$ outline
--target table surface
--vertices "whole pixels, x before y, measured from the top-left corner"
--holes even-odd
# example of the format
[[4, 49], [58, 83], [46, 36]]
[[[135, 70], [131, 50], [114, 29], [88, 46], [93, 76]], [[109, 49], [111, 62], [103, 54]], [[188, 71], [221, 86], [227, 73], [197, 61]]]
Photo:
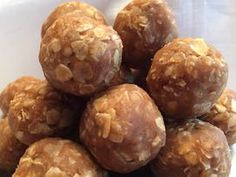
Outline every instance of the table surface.
[[[33, 75], [39, 77], [43, 77], [42, 71], [38, 61], [38, 55], [40, 40], [40, 31], [41, 25], [49, 13], [58, 3], [63, 2], [63, 0], [42, 0], [38, 1], [34, 0], [0, 0], [0, 52], [1, 50], [0, 61], [1, 70], [0, 79], [0, 91], [8, 83], [23, 75]], [[213, 44], [221, 51], [228, 63], [230, 68], [228, 87], [236, 90], [236, 79], [234, 78], [236, 75], [236, 62], [233, 60], [236, 59], [236, 0], [167, 0], [174, 12], [177, 19], [180, 35], [182, 37], [200, 37], [205, 38], [208, 42]], [[104, 12], [108, 18], [111, 25], [116, 14], [128, 1], [126, 0], [86, 0], [86, 2], [93, 4]], [[233, 166], [231, 177], [236, 177], [236, 157], [233, 160]]]

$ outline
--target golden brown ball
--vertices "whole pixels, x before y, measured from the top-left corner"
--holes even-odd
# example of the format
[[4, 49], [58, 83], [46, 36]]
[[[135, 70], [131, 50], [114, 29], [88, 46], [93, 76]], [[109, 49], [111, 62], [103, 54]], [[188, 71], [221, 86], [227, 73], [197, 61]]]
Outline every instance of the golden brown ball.
[[208, 44], [202, 39], [182, 38], [184, 39], [177, 39], [167, 45], [156, 53], [150, 70], [147, 77], [147, 83], [150, 93], [154, 99], [160, 110], [167, 118], [182, 119], [195, 118], [204, 114], [210, 110], [213, 105], [218, 99], [224, 90], [228, 77], [228, 67], [226, 62], [220, 52], [210, 45]]
[[158, 50], [163, 47], [163, 46], [177, 37], [177, 29], [175, 19], [173, 15], [168, 6], [164, 0], [132, 0], [117, 16], [114, 24], [114, 28], [118, 33], [121, 37], [124, 47], [123, 57], [123, 61], [127, 66], [140, 69], [143, 65], [147, 65], [151, 63], [151, 60], [156, 52]]
[[221, 130], [214, 126], [208, 123], [196, 119], [194, 120], [189, 120], [179, 123], [175, 123], [167, 127], [167, 135], [166, 144], [164, 148], [162, 148], [160, 152], [156, 158], [152, 163], [152, 169], [156, 176], [165, 177], [228, 177], [230, 172], [231, 166], [231, 157], [230, 150], [228, 145], [227, 140], [224, 134]]
[[165, 128], [162, 116], [157, 107], [147, 93], [136, 85], [128, 84], [125, 84], [113, 87], [98, 96], [89, 103], [81, 119], [80, 130], [80, 134], [81, 142], [87, 147], [97, 160], [101, 166], [109, 170], [120, 173], [127, 173], [135, 170], [145, 165], [156, 156], [160, 149], [165, 143]]

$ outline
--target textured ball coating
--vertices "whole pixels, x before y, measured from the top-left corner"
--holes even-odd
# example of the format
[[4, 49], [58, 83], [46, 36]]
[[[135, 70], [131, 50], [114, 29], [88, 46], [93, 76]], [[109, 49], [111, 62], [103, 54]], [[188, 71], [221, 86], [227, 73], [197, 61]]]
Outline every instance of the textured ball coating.
[[19, 164], [13, 176], [14, 177], [105, 177], [106, 175], [105, 171], [104, 171], [94, 163], [90, 155], [80, 146], [72, 141], [55, 138], [48, 138], [39, 141], [30, 146], [26, 151], [24, 155], [21, 159]]
[[109, 86], [110, 82], [114, 76], [120, 69], [122, 49], [122, 43], [120, 38], [116, 32], [110, 27], [96, 23], [89, 18], [84, 17], [80, 18], [76, 14], [80, 12], [75, 11], [63, 16], [54, 22], [54, 23], [47, 31], [42, 40], [39, 58], [45, 75], [48, 81], [55, 87], [67, 93], [70, 93], [79, 96], [88, 96]]
[[167, 126], [167, 133], [166, 144], [164, 148], [162, 148], [156, 159], [152, 163], [152, 169], [156, 176], [167, 177], [210, 177], [214, 176], [221, 177], [228, 177], [230, 172], [231, 166], [231, 156], [229, 147], [226, 138], [224, 134], [221, 130], [214, 126], [208, 123], [196, 119], [194, 120], [188, 120], [184, 122]]
[[177, 37], [177, 29], [175, 20], [170, 10], [165, 1], [161, 0], [134, 0], [124, 8], [117, 16], [114, 24], [114, 28], [118, 33], [120, 35], [124, 45], [123, 60], [129, 67], [136, 68], [140, 68], [144, 65], [148, 65], [156, 52], [158, 50], [163, 47], [163, 46]]
[[[70, 2], [62, 3], [52, 12], [44, 23], [42, 27], [41, 36], [43, 37], [45, 34], [47, 30], [57, 19], [66, 14], [75, 11], [80, 11], [84, 16], [89, 17], [94, 20], [102, 24], [106, 24], [105, 18], [104, 17], [100, 11], [94, 7], [88, 4], [76, 1], [72, 1]], [[81, 17], [80, 15], [79, 17]]]
[[210, 110], [213, 105], [218, 99], [224, 90], [228, 77], [228, 68], [226, 63], [222, 56], [218, 51], [208, 44], [202, 39], [196, 39], [187, 38], [183, 39], [177, 39], [167, 45], [156, 53], [151, 68], [147, 77], [147, 82], [150, 93], [156, 102], [161, 112], [168, 118], [180, 119], [195, 118], [204, 114]]
[[13, 134], [8, 124], [8, 119], [6, 118], [4, 119], [0, 119], [0, 162], [0, 169], [8, 171], [14, 171], [16, 168], [19, 161], [21, 157], [24, 153], [27, 147], [23, 144], [18, 141]]
[[80, 127], [80, 137], [81, 141], [90, 151], [101, 165], [105, 168], [118, 173], [127, 173], [135, 170], [145, 165], [156, 156], [160, 149], [165, 143], [165, 128], [161, 114], [153, 101], [144, 90], [135, 85], [129, 84], [125, 84], [113, 87], [106, 91], [89, 103], [82, 117]]
[[221, 129], [225, 134], [228, 141], [229, 145], [234, 145], [232, 144], [236, 143], [236, 92], [232, 90], [228, 89], [225, 89], [223, 93], [216, 103], [214, 105], [210, 111], [207, 114], [203, 115], [201, 119], [210, 123]]
[[27, 87], [30, 85], [36, 84], [41, 81], [40, 80], [32, 77], [26, 76], [24, 76], [14, 81], [7, 86], [0, 94], [0, 107], [3, 113], [3, 114], [7, 114], [7, 113], [9, 109], [9, 105], [11, 101], [17, 93], [22, 92], [23, 92], [27, 91]]
[[11, 102], [9, 111], [8, 116], [10, 128], [18, 140], [27, 145], [29, 145], [38, 140], [50, 136], [56, 136], [61, 135], [70, 130], [74, 122], [74, 111], [67, 102], [67, 97], [63, 94], [55, 89], [45, 81], [42, 81], [39, 83], [31, 86], [27, 88], [29, 91], [17, 94]]

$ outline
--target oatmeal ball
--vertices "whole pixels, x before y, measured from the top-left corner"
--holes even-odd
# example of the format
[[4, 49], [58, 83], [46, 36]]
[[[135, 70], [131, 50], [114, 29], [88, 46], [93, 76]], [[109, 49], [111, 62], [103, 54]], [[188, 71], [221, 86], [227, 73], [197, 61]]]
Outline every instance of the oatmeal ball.
[[48, 81], [55, 87], [65, 92], [80, 96], [88, 96], [109, 86], [110, 83], [115, 74], [120, 70], [122, 47], [122, 43], [120, 38], [116, 32], [110, 27], [96, 23], [89, 18], [84, 17], [80, 18], [76, 14], [80, 12], [75, 11], [66, 15], [65, 15], [54, 22], [52, 26], [48, 29], [41, 43], [41, 48], [39, 58], [45, 75]]
[[83, 16], [85, 16], [90, 18], [102, 24], [106, 24], [106, 22], [104, 17], [100, 11], [94, 7], [88, 4], [76, 1], [72, 1], [70, 2], [62, 3], [52, 12], [44, 23], [42, 27], [41, 36], [43, 37], [45, 34], [47, 30], [57, 19], [66, 14], [72, 12], [76, 10], [81, 12], [82, 15], [78, 17], [83, 18]]
[[26, 151], [24, 155], [21, 159], [19, 164], [13, 176], [14, 177], [106, 177], [106, 172], [96, 165], [90, 155], [86, 151], [86, 150], [77, 144], [69, 140], [64, 140], [56, 138], [46, 138], [35, 143], [29, 147]]
[[232, 144], [236, 143], [236, 92], [232, 90], [228, 89], [225, 89], [223, 93], [216, 103], [214, 105], [210, 111], [203, 116], [202, 117], [203, 120], [208, 122], [214, 125], [222, 130], [225, 134], [228, 141], [229, 145], [234, 145]]
[[177, 29], [175, 20], [173, 15], [168, 6], [164, 0], [133, 0], [120, 12], [116, 18], [114, 25], [114, 29], [119, 33], [123, 42], [124, 47], [123, 58], [124, 62], [130, 67], [135, 68], [139, 68], [150, 63], [156, 51], [163, 47], [167, 43], [171, 41], [177, 37]]
[[231, 156], [229, 147], [226, 138], [224, 134], [221, 130], [214, 126], [208, 123], [196, 119], [194, 120], [187, 120], [178, 124], [173, 124], [166, 128], [167, 133], [166, 144], [164, 148], [162, 148], [156, 159], [152, 163], [152, 169], [156, 176], [167, 177], [228, 177], [230, 172], [231, 164]]
[[156, 53], [151, 68], [147, 77], [147, 83], [151, 94], [159, 107], [161, 112], [168, 118], [181, 119], [194, 118], [202, 115], [209, 111], [213, 105], [218, 99], [224, 90], [228, 77], [228, 68], [226, 63], [221, 54], [214, 48], [208, 44], [202, 39], [196, 39], [187, 38], [183, 39], [177, 39], [167, 45]]
[[71, 107], [67, 102], [66, 96], [60, 92], [56, 90], [45, 81], [41, 81], [40, 83], [28, 87], [28, 91], [22, 93], [16, 94], [14, 98], [11, 102], [9, 111], [8, 116], [10, 128], [18, 140], [27, 145], [29, 145], [36, 141], [45, 137], [52, 136], [58, 136], [65, 135], [67, 131], [69, 131], [74, 122], [74, 111]]
[[[19, 142], [15, 137], [10, 129], [9, 125], [8, 124], [8, 119], [6, 118], [4, 119], [0, 119], [0, 169], [8, 171], [14, 171], [15, 169], [16, 168], [21, 156], [24, 154], [26, 147], [26, 146]], [[1, 177], [1, 172], [0, 175]]]
[[80, 130], [80, 137], [81, 141], [90, 151], [101, 165], [105, 168], [112, 171], [120, 173], [127, 173], [135, 170], [145, 165], [156, 156], [160, 149], [165, 143], [165, 128], [162, 116], [153, 101], [144, 90], [135, 85], [129, 84], [125, 84], [113, 87], [103, 93], [89, 103], [81, 119]]
[[24, 92], [27, 91], [27, 87], [34, 84], [36, 84], [41, 81], [40, 80], [33, 77], [27, 76], [23, 76], [9, 84], [0, 94], [0, 107], [3, 113], [3, 114], [7, 114], [7, 113], [9, 109], [9, 105], [11, 101], [14, 97], [16, 93], [20, 92]]

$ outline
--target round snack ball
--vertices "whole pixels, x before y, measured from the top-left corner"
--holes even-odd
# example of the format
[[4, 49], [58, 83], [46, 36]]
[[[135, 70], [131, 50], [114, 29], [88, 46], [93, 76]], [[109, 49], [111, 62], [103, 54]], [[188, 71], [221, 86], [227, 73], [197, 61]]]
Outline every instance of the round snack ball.
[[125, 84], [116, 86], [109, 89], [93, 100], [89, 103], [81, 119], [80, 126], [80, 137], [81, 141], [91, 152], [100, 164], [100, 165], [109, 170], [120, 173], [128, 173], [137, 169], [145, 165], [156, 156], [160, 149], [165, 143], [165, 128], [162, 116], [153, 101], [144, 90], [135, 85], [129, 84]]
[[106, 172], [101, 169], [101, 168], [94, 163], [90, 155], [86, 152], [84, 148], [73, 142], [69, 140], [64, 140], [56, 138], [46, 138], [35, 143], [29, 147], [26, 151], [24, 155], [21, 159], [19, 164], [13, 176], [14, 177], [106, 177]]
[[[72, 12], [76, 10], [81, 12], [84, 16], [89, 17], [94, 20], [102, 24], [106, 24], [106, 21], [104, 17], [100, 11], [91, 5], [84, 3], [76, 1], [72, 1], [70, 2], [62, 3], [52, 12], [44, 23], [42, 27], [41, 36], [43, 37], [45, 34], [47, 30], [57, 19], [66, 14]], [[80, 15], [79, 17], [81, 17]]]
[[164, 0], [133, 0], [120, 12], [116, 18], [114, 25], [114, 28], [118, 33], [121, 37], [124, 46], [123, 59], [127, 66], [134, 68], [140, 68], [144, 65], [148, 65], [156, 52], [158, 50], [164, 46], [164, 45], [172, 40], [177, 37], [177, 29], [175, 20], [173, 15], [168, 6]]
[[214, 126], [210, 124], [196, 119], [191, 121], [191, 119], [180, 123], [173, 124], [167, 127], [167, 131], [166, 144], [164, 148], [162, 148], [160, 152], [156, 158], [152, 163], [152, 169], [156, 176], [167, 177], [211, 177], [215, 176], [220, 177], [228, 177], [230, 172], [231, 164], [231, 156], [229, 147], [226, 138], [224, 134], [221, 130]]
[[167, 45], [156, 53], [151, 68], [147, 77], [147, 82], [150, 93], [156, 102], [161, 112], [168, 118], [180, 119], [195, 118], [204, 114], [210, 110], [213, 105], [221, 95], [225, 87], [228, 77], [228, 68], [226, 63], [221, 54], [216, 49], [209, 45], [202, 39], [197, 39], [186, 38], [182, 39], [177, 39]]
[[236, 92], [232, 90], [228, 89], [225, 89], [223, 93], [216, 103], [214, 105], [210, 111], [207, 114], [203, 115], [201, 119], [210, 123], [221, 129], [225, 134], [228, 141], [229, 145], [234, 145], [232, 144], [236, 143]]
[[[8, 171], [14, 171], [22, 155], [24, 154], [25, 150], [27, 147], [18, 141], [13, 134], [8, 124], [8, 119], [6, 118], [4, 119], [0, 119], [0, 169]], [[1, 172], [0, 175], [1, 177]]]
[[27, 92], [18, 93], [11, 102], [9, 111], [8, 116], [10, 128], [18, 140], [27, 145], [29, 145], [38, 140], [49, 136], [53, 136], [64, 135], [67, 131], [69, 132], [74, 122], [74, 111], [68, 103], [65, 95], [55, 89], [45, 81], [41, 81], [40, 83], [33, 85], [29, 87]]
[[9, 84], [0, 94], [0, 107], [3, 113], [3, 114], [7, 114], [7, 113], [9, 109], [9, 105], [11, 101], [14, 97], [16, 93], [27, 91], [27, 87], [34, 84], [36, 84], [41, 81], [40, 80], [33, 77], [27, 76], [23, 76]]
[[41, 48], [39, 58], [45, 75], [48, 81], [55, 87], [67, 93], [70, 93], [79, 96], [90, 96], [96, 92], [104, 89], [109, 86], [110, 82], [116, 73], [120, 70], [122, 47], [122, 43], [120, 38], [116, 32], [110, 27], [96, 23], [88, 17], [79, 18], [78, 11], [73, 12], [63, 16], [54, 22], [54, 23], [47, 31], [41, 43]]

